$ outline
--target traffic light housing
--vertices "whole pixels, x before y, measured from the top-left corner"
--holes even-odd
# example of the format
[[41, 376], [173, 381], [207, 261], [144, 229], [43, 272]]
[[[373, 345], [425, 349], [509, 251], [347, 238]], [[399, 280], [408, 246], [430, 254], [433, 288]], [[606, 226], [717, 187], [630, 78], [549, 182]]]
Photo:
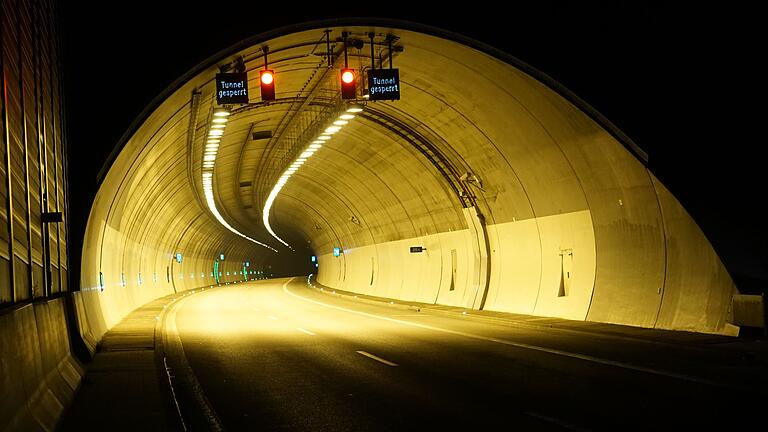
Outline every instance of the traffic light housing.
[[354, 69], [348, 68], [344, 68], [341, 71], [340, 79], [341, 77], [341, 89], [342, 99], [357, 99], [356, 90], [356, 75]]
[[275, 100], [275, 93], [274, 72], [273, 70], [265, 69], [259, 71], [260, 79], [261, 97], [262, 101], [268, 101]]

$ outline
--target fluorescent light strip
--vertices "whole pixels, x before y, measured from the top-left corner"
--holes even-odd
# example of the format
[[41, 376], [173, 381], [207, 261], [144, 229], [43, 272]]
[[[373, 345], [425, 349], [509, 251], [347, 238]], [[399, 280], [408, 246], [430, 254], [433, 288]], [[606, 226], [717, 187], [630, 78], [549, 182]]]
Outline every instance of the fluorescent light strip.
[[212, 189], [212, 185], [208, 186], [209, 187], [204, 187], [204, 192], [209, 209], [220, 223], [225, 227], [235, 234], [240, 236], [250, 241], [273, 251], [278, 252], [275, 248], [260, 242], [241, 233], [231, 226], [227, 222], [221, 215], [216, 207]]
[[[216, 207], [213, 192], [213, 188], [212, 179], [215, 160], [221, 137], [223, 134], [223, 125], [230, 113], [224, 110], [219, 110], [214, 113], [214, 122], [220, 124], [219, 128], [213, 129], [218, 125], [213, 125], [209, 132], [208, 144], [204, 153], [202, 166], [203, 170], [202, 175], [202, 182], [207, 205], [214, 216], [222, 225], [233, 233], [250, 241], [278, 253], [277, 249], [247, 236], [241, 233], [234, 228], [225, 220]], [[224, 119], [223, 123], [220, 119]]]
[[332, 134], [334, 134], [341, 130], [344, 125], [348, 124], [351, 119], [355, 118], [355, 115], [349, 113], [357, 113], [363, 111], [362, 107], [354, 105], [349, 108], [333, 122], [333, 126], [328, 127], [306, 147], [294, 161], [289, 166], [275, 184], [265, 202], [262, 215], [263, 222], [265, 227], [270, 234], [281, 243], [290, 249], [294, 250], [287, 242], [282, 239], [275, 233], [270, 224], [269, 219], [271, 208], [280, 191], [292, 175], [296, 173], [306, 160], [310, 157], [332, 138]]

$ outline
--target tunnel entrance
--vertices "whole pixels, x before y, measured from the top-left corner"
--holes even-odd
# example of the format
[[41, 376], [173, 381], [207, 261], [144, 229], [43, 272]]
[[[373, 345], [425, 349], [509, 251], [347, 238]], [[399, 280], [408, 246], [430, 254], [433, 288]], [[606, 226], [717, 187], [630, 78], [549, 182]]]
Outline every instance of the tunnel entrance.
[[[456, 34], [399, 21], [351, 20], [301, 25], [248, 39], [196, 67], [156, 100], [122, 143], [102, 181], [89, 221], [83, 256], [83, 284], [103, 273], [106, 287], [98, 305], [114, 309], [107, 315], [120, 318], [133, 306], [109, 301], [122, 274], [128, 275], [120, 290], [141, 292], [137, 299], [155, 298], [171, 289], [248, 279], [250, 267], [264, 269], [263, 277], [317, 273], [317, 282], [329, 287], [382, 297], [479, 309], [664, 328], [682, 328], [719, 333], [732, 332], [726, 319], [734, 285], [705, 237], [675, 199], [647, 169], [643, 151], [592, 108], [551, 79], [509, 55]], [[138, 286], [131, 275], [163, 268], [176, 250], [182, 251], [193, 276]], [[690, 269], [693, 262], [713, 263], [705, 278]], [[217, 261], [209, 279], [210, 257], [226, 251], [227, 260]], [[669, 249], [671, 244], [690, 245], [683, 255]]]

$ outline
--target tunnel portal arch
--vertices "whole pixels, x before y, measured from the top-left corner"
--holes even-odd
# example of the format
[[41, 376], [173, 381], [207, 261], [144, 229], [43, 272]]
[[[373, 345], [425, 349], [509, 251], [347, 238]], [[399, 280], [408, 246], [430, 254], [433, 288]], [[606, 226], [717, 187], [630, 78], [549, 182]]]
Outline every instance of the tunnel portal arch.
[[[133, 308], [172, 291], [214, 283], [209, 269], [221, 255], [222, 281], [304, 270], [310, 254], [319, 257], [318, 281], [327, 286], [376, 296], [510, 312], [649, 327], [730, 334], [736, 329], [727, 322], [735, 285], [704, 235], [670, 192], [647, 170], [645, 153], [598, 112], [550, 78], [503, 52], [456, 34], [417, 24], [390, 20], [352, 19], [301, 24], [256, 36], [220, 52], [178, 79], [146, 108], [122, 138], [100, 176], [100, 188], [90, 214], [83, 250], [81, 286], [82, 308], [97, 324], [91, 333], [97, 338]], [[362, 42], [349, 50], [349, 65], [360, 71], [391, 56], [401, 75], [400, 101], [354, 101], [363, 110], [303, 163], [271, 199], [270, 194], [326, 111], [339, 115], [351, 106], [339, 97], [338, 73], [345, 34]], [[229, 107], [225, 130], [206, 154], [206, 144], [216, 122], [215, 74], [242, 66], [248, 72], [249, 104]], [[258, 71], [265, 68], [265, 50], [275, 74], [276, 100], [260, 101]], [[142, 283], [131, 275], [162, 273], [178, 251], [184, 256], [179, 273]], [[270, 235], [262, 222], [262, 209], [271, 200], [270, 223], [291, 248], [287, 248]], [[231, 227], [251, 239], [236, 235], [219, 222], [216, 212]], [[373, 33], [373, 57], [367, 41]], [[474, 76], [471, 88], [462, 77]]]

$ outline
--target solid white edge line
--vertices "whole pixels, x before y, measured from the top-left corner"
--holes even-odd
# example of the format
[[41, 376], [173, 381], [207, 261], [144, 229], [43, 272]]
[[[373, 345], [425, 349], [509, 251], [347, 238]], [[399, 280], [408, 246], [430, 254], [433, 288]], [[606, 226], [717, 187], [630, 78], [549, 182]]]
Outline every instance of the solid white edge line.
[[168, 381], [172, 396], [181, 424], [184, 431], [188, 430], [185, 423], [184, 419], [176, 394], [172, 380], [171, 371], [167, 363], [167, 358], [164, 354], [163, 361]]
[[355, 352], [364, 356], [372, 359], [386, 365], [395, 367], [399, 365], [397, 364], [389, 361], [364, 351], [357, 351]]
[[310, 331], [300, 327], [297, 327], [297, 331], [298, 330], [309, 335], [313, 335], [312, 336], [316, 335], [316, 334]]
[[189, 390], [193, 400], [208, 422], [209, 430], [220, 431], [224, 431], [223, 427], [215, 410], [210, 402], [205, 395], [194, 372], [189, 364], [188, 359], [185, 352], [176, 321], [177, 312], [181, 309], [192, 293], [188, 293], [177, 298], [171, 303], [171, 307], [166, 313], [163, 331], [164, 347], [166, 351], [165, 359], [169, 350], [175, 350], [176, 360], [181, 363], [180, 368], [176, 375], [171, 375], [172, 368], [168, 369], [169, 378], [174, 377], [180, 373], [185, 373], [188, 380]]
[[673, 372], [659, 370], [596, 357], [549, 348], [510, 341], [491, 337], [487, 337], [459, 331], [446, 329], [382, 316], [331, 305], [300, 296], [288, 290], [287, 286], [295, 278], [291, 278], [281, 286], [284, 292], [296, 298], [325, 307], [409, 326], [480, 340], [502, 344], [515, 347], [547, 353], [560, 356], [578, 359], [590, 362], [672, 378], [719, 387], [734, 388], [738, 387]]

